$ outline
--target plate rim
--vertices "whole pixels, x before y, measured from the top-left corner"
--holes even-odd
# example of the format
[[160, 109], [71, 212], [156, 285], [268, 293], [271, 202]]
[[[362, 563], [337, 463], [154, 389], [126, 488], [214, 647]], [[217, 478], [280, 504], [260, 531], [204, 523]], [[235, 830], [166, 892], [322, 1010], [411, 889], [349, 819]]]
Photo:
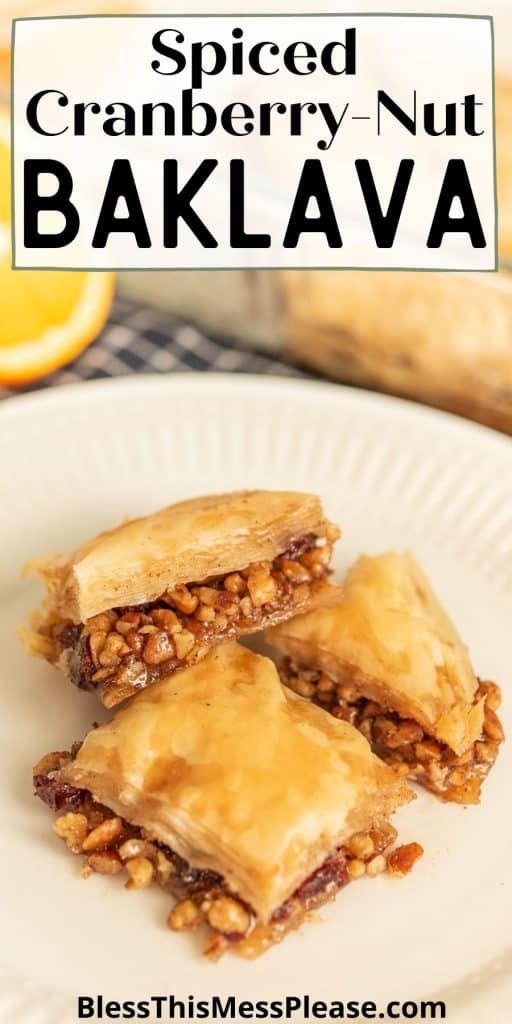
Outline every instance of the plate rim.
[[[396, 396], [322, 380], [265, 374], [200, 371], [141, 374], [134, 373], [55, 386], [32, 392], [8, 396], [17, 400], [0, 402], [0, 425], [14, 424], [18, 419], [30, 420], [42, 410], [55, 410], [86, 405], [102, 396], [103, 400], [120, 395], [133, 393], [141, 397], [154, 391], [164, 393], [188, 387], [197, 393], [220, 387], [238, 391], [244, 388], [308, 397], [319, 396], [323, 399], [353, 407], [355, 412], [374, 411], [378, 414], [389, 413], [395, 422], [406, 419], [428, 431], [430, 427], [438, 434], [446, 430], [454, 440], [471, 443], [474, 448], [492, 450], [496, 457], [512, 462], [511, 438], [493, 429], [448, 412]], [[500, 977], [489, 981], [484, 987], [483, 999], [490, 992], [492, 1002], [483, 1004], [478, 994], [466, 997], [460, 1006], [458, 999], [453, 1009], [454, 1023], [462, 1013], [465, 1024], [505, 1024], [512, 987], [512, 978]], [[40, 1000], [54, 995], [38, 988], [33, 1002], [23, 998], [23, 986], [13, 972], [10, 978], [4, 974], [3, 981], [12, 984], [9, 993], [16, 1022], [29, 1024], [36, 1010], [46, 1012]], [[48, 1024], [66, 1024], [68, 1019], [66, 1011], [48, 1004]], [[8, 430], [4, 441], [8, 446], [13, 442]], [[19, 1000], [19, 1018], [16, 1010], [16, 996]]]
[[0, 402], [0, 420], [31, 415], [34, 410], [61, 403], [65, 405], [79, 397], [81, 402], [92, 393], [152, 390], [179, 387], [188, 384], [194, 388], [203, 389], [209, 385], [240, 388], [245, 385], [278, 391], [321, 393], [331, 400], [339, 400], [405, 417], [430, 424], [438, 429], [444, 425], [452, 434], [467, 438], [472, 437], [474, 441], [495, 446], [500, 452], [512, 458], [512, 438], [507, 434], [454, 413], [400, 396], [336, 382], [309, 378], [229, 371], [228, 372], [204, 371], [173, 371], [166, 373], [132, 373], [45, 387], [32, 392], [11, 395]]

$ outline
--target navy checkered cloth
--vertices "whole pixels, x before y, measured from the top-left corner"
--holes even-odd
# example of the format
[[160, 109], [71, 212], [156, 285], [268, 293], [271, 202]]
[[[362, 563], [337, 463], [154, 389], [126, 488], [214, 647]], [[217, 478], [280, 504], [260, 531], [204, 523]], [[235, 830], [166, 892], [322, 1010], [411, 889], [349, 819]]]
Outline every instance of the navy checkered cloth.
[[38, 389], [84, 381], [136, 373], [200, 371], [237, 372], [302, 377], [311, 376], [297, 366], [282, 361], [267, 354], [242, 348], [230, 341], [213, 339], [197, 328], [168, 313], [138, 304], [118, 297], [115, 301], [107, 324], [99, 338], [68, 366], [23, 389], [0, 389], [0, 399]]

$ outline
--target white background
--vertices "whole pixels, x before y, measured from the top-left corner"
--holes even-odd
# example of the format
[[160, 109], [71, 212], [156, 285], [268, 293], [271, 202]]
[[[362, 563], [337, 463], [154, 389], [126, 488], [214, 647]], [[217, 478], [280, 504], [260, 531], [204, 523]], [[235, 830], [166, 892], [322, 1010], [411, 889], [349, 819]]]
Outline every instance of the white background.
[[[315, 117], [304, 138], [290, 140], [285, 117], [270, 140], [251, 135], [237, 141], [220, 131], [207, 138], [109, 139], [94, 124], [90, 136], [76, 140], [70, 132], [52, 140], [34, 134], [25, 121], [27, 99], [42, 88], [62, 89], [73, 101], [95, 100], [103, 105], [120, 98], [138, 108], [143, 101], [178, 103], [180, 90], [188, 86], [186, 74], [166, 79], [150, 70], [152, 34], [166, 23], [163, 15], [154, 19], [18, 22], [16, 41], [14, 122], [15, 126], [16, 266], [117, 267], [361, 266], [490, 269], [494, 266], [494, 209], [491, 117], [492, 97], [490, 29], [488, 20], [433, 18], [294, 18], [168, 19], [167, 25], [182, 28], [187, 40], [213, 38], [229, 42], [233, 25], [242, 25], [246, 42], [270, 38], [281, 44], [303, 38], [319, 46], [333, 38], [343, 38], [345, 27], [357, 27], [358, 75], [336, 79], [321, 72], [303, 79], [284, 73], [263, 79], [253, 74], [240, 80], [226, 74], [212, 79], [197, 97], [220, 106], [241, 98], [255, 107], [263, 101], [329, 100], [340, 113], [347, 100], [353, 113], [371, 114], [371, 121], [345, 121], [328, 153], [320, 154]], [[23, 247], [23, 201], [22, 162], [26, 155], [61, 159], [72, 171], [82, 228], [76, 241], [64, 249], [25, 251]], [[376, 88], [383, 88], [405, 107], [410, 107], [414, 88], [420, 102], [444, 103], [474, 91], [483, 104], [478, 113], [487, 131], [481, 138], [412, 136], [388, 117], [386, 134], [377, 138], [375, 120]], [[214, 156], [221, 162], [194, 204], [219, 242], [219, 248], [206, 251], [183, 225], [177, 251], [162, 248], [162, 162], [168, 156], [178, 157], [184, 181], [203, 157]], [[90, 245], [111, 165], [116, 156], [130, 157], [152, 240], [152, 249], [140, 251], [131, 235], [113, 234], [105, 250], [92, 250]], [[295, 250], [283, 249], [282, 241], [304, 158], [321, 156], [343, 239], [343, 249], [329, 249], [323, 234], [304, 236]], [[426, 240], [448, 158], [465, 158], [488, 246], [474, 251], [466, 235], [446, 237], [440, 250], [427, 250]], [[387, 204], [400, 158], [412, 157], [417, 161], [393, 248], [384, 251], [376, 247], [354, 166], [356, 157], [366, 157], [371, 164], [384, 208]], [[248, 163], [247, 228], [272, 234], [272, 249], [230, 250], [228, 233], [228, 187], [222, 171], [230, 158], [242, 156]], [[63, 111], [59, 109], [56, 124], [61, 128]]]

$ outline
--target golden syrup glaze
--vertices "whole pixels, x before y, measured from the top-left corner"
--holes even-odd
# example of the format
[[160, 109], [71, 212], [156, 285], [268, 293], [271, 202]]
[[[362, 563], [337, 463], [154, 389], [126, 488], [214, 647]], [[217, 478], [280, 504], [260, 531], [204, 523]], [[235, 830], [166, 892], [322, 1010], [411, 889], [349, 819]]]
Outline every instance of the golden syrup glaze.
[[231, 572], [257, 561], [272, 560], [298, 537], [311, 533], [321, 537], [329, 533], [331, 541], [340, 533], [325, 517], [319, 499], [312, 495], [295, 492], [244, 491], [195, 498], [160, 510], [149, 516], [129, 521], [92, 539], [68, 555], [46, 557], [30, 563], [26, 570], [37, 572], [47, 588], [46, 612], [78, 623], [111, 608], [143, 604], [156, 599], [167, 589], [181, 584]]
[[216, 871], [265, 920], [346, 837], [412, 798], [411, 790], [373, 756], [366, 740], [353, 728], [282, 687], [274, 663], [232, 642], [213, 650], [202, 662], [140, 693], [108, 723], [89, 733], [74, 761], [61, 771], [62, 782], [91, 791], [93, 797], [160, 842], [167, 844], [194, 867]]
[[481, 735], [483, 721], [483, 701], [473, 702], [478, 682], [467, 651], [450, 619], [440, 604], [422, 570], [409, 553], [390, 552], [376, 557], [361, 556], [348, 574], [338, 600], [277, 626], [268, 632], [269, 640], [300, 665], [325, 671], [336, 684], [352, 684], [357, 693], [420, 723], [430, 735], [450, 746], [459, 755]]

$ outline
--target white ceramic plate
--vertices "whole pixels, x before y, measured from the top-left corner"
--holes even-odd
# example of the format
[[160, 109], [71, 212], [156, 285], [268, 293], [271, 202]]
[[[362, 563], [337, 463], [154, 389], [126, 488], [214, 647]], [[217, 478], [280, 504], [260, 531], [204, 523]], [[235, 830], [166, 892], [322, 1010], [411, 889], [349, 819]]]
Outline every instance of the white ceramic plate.
[[446, 807], [424, 793], [397, 817], [403, 841], [420, 840], [426, 855], [403, 882], [384, 877], [352, 885], [311, 924], [253, 964], [228, 956], [215, 967], [201, 959], [195, 938], [171, 933], [164, 927], [169, 901], [158, 889], [126, 893], [119, 879], [78, 879], [78, 864], [53, 834], [51, 814], [31, 796], [31, 765], [46, 751], [66, 747], [102, 715], [93, 697], [77, 692], [46, 664], [28, 659], [17, 641], [16, 627], [39, 598], [38, 586], [19, 581], [20, 566], [31, 556], [62, 549], [120, 520], [187, 496], [244, 487], [293, 488], [319, 492], [330, 515], [344, 527], [335, 567], [342, 572], [358, 553], [409, 546], [425, 566], [470, 647], [479, 674], [500, 681], [505, 689], [504, 721], [510, 732], [510, 699], [512, 595], [512, 445], [509, 440], [446, 415], [343, 387], [233, 376], [189, 375], [88, 384], [10, 401], [0, 409], [1, 502], [0, 615], [2, 698], [1, 864], [4, 974], [0, 1002], [0, 1021], [53, 1024], [76, 1020], [76, 994], [102, 994], [117, 1000], [166, 993], [199, 998], [217, 994], [267, 1000], [305, 993], [328, 1000], [375, 1000], [381, 1009], [387, 1000], [446, 999], [450, 1024], [497, 1024], [510, 1020], [511, 990], [505, 979], [510, 970], [512, 745], [505, 744], [478, 808]]

